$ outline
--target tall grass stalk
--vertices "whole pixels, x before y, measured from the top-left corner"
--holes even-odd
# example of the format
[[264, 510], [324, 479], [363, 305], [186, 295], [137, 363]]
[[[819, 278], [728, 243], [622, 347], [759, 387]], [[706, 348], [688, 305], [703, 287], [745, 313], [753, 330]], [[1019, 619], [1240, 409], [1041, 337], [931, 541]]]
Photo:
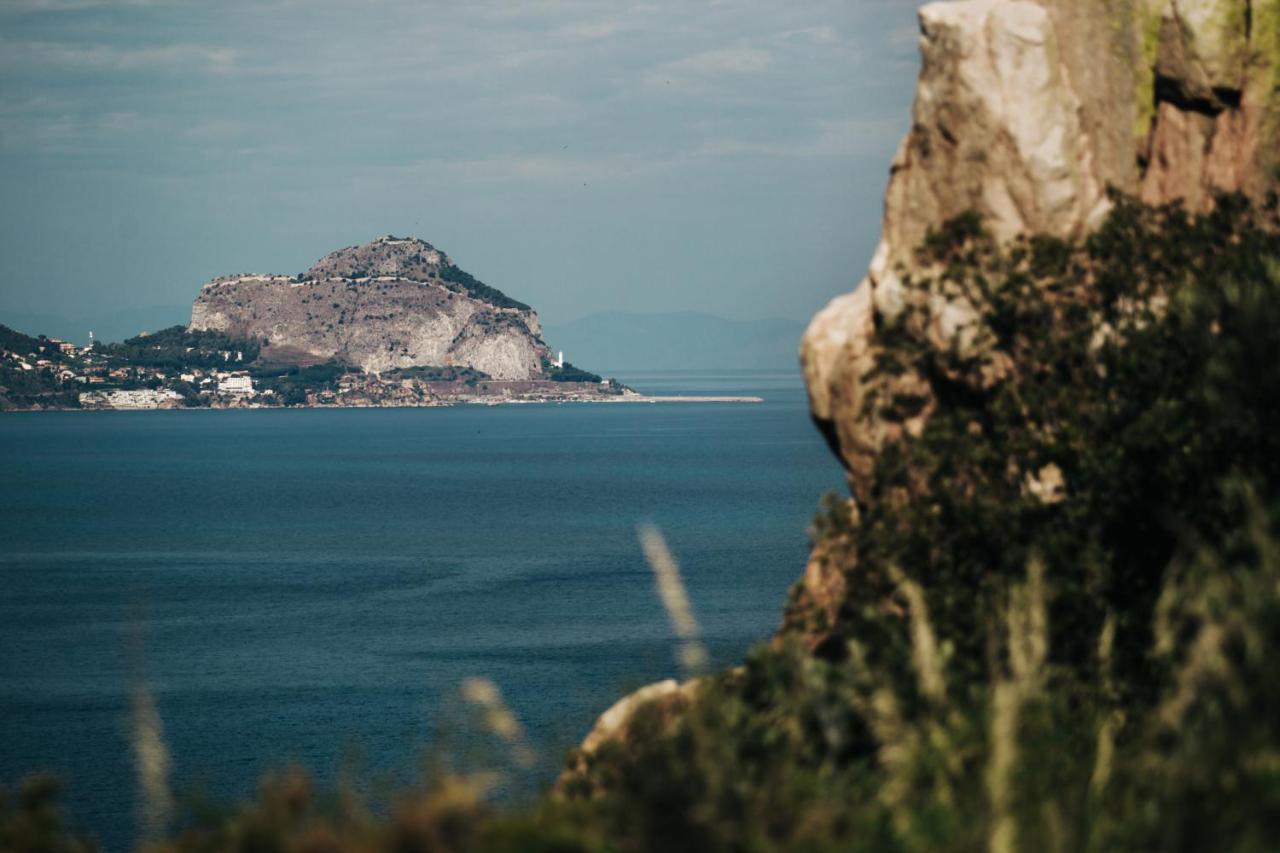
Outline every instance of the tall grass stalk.
[[463, 700], [480, 710], [485, 728], [505, 743], [511, 751], [514, 762], [521, 767], [528, 768], [534, 766], [536, 755], [530, 746], [522, 725], [504, 700], [497, 685], [487, 678], [473, 677], [463, 681], [460, 690]]
[[1018, 760], [1018, 737], [1023, 705], [1042, 690], [1044, 665], [1048, 649], [1048, 624], [1044, 582], [1044, 564], [1038, 559], [1031, 559], [1026, 583], [1011, 590], [1005, 616], [1009, 672], [996, 681], [991, 692], [988, 735], [989, 749], [986, 784], [991, 815], [988, 849], [993, 853], [1010, 853], [1017, 848], [1017, 825], [1013, 807], [1014, 781]]
[[166, 833], [173, 810], [173, 798], [169, 786], [170, 754], [164, 738], [162, 722], [151, 693], [144, 683], [140, 682], [134, 687], [131, 705], [132, 727], [132, 742], [139, 797], [138, 812], [140, 836], [148, 840], [160, 839]]
[[667, 613], [673, 630], [680, 642], [676, 659], [686, 675], [692, 677], [702, 674], [708, 666], [709, 658], [706, 650], [700, 639], [700, 628], [692, 609], [678, 564], [671, 552], [661, 531], [653, 525], [643, 525], [637, 530], [642, 549], [654, 576], [660, 599]]
[[943, 673], [943, 663], [935, 633], [930, 621], [924, 594], [920, 585], [905, 576], [897, 566], [890, 566], [890, 576], [908, 602], [912, 647], [912, 658], [921, 694], [933, 702], [940, 703], [945, 699], [945, 681]]

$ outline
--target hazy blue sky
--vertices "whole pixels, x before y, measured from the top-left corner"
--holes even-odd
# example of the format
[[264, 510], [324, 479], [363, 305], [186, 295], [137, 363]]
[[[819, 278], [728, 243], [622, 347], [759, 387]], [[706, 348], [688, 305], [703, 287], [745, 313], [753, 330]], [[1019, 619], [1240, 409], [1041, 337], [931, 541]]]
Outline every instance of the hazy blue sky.
[[702, 310], [733, 318], [805, 317], [857, 281], [876, 239], [888, 163], [906, 126], [917, 62], [913, 0], [675, 0], [636, 4], [547, 0], [468, 2], [294, 0], [186, 2], [179, 0], [2, 0], [0, 15], [0, 311], [87, 317], [140, 306], [189, 304], [202, 282], [217, 274], [247, 271], [298, 272], [330, 250], [390, 233], [427, 238], [479, 278], [531, 304], [552, 324], [602, 310]]

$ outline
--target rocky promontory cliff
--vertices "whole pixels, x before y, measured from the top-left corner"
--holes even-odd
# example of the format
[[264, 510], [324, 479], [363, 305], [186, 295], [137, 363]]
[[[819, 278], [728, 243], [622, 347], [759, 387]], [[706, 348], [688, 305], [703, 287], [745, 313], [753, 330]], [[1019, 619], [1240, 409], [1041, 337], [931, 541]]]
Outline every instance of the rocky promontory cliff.
[[388, 237], [328, 254], [302, 275], [237, 275], [216, 278], [202, 288], [192, 308], [191, 329], [267, 341], [266, 356], [324, 360], [334, 358], [369, 372], [425, 365], [473, 368], [501, 381], [539, 378], [551, 357], [536, 313], [529, 307], [484, 284], [457, 267], [446, 254], [422, 240]]
[[650, 841], [686, 836], [705, 849], [1252, 849], [1278, 811], [1257, 755], [1276, 755], [1275, 692], [1257, 685], [1280, 643], [1280, 422], [1280, 370], [1275, 367], [1280, 298], [1280, 0], [959, 0], [927, 4], [919, 13], [922, 64], [909, 132], [891, 165], [882, 236], [864, 280], [813, 318], [800, 347], [812, 417], [846, 470], [849, 494], [828, 496], [809, 531], [813, 549], [771, 645], [753, 650], [740, 669], [651, 686], [609, 709], [573, 758], [558, 790]]
[[[877, 357], [876, 328], [899, 319], [913, 297], [903, 283], [925, 271], [916, 252], [929, 235], [962, 214], [972, 214], [1002, 244], [1027, 234], [1078, 239], [1098, 226], [1112, 208], [1109, 192], [1118, 191], [1153, 206], [1178, 201], [1194, 212], [1206, 210], [1217, 193], [1236, 192], [1260, 202], [1280, 184], [1280, 2], [1273, 0], [964, 0], [931, 3], [919, 11], [922, 64], [909, 132], [891, 166], [882, 237], [864, 281], [850, 294], [838, 298], [812, 320], [800, 350], [814, 417], [846, 465], [855, 489], [864, 488], [876, 453], [904, 429], [919, 429], [920, 417], [901, 424], [869, 420], [863, 405], [871, 391], [862, 380]], [[941, 349], [957, 336], [973, 341], [981, 325], [981, 307], [959, 296], [933, 296], [931, 339]], [[900, 393], [920, 393], [916, 378], [895, 379]]]

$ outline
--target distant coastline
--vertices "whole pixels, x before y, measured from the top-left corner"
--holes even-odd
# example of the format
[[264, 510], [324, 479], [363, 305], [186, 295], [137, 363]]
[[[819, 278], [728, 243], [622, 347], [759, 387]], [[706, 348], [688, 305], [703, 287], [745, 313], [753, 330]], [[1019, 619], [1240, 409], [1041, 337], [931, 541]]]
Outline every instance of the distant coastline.
[[765, 398], [757, 396], [653, 395], [632, 392], [622, 396], [593, 398], [581, 397], [503, 398], [477, 397], [446, 402], [410, 403], [336, 403], [302, 404], [284, 406], [255, 403], [239, 405], [189, 406], [138, 406], [56, 407], [0, 408], [0, 412], [7, 414], [29, 414], [47, 412], [65, 412], [84, 413], [148, 411], [162, 412], [277, 410], [386, 409], [426, 408], [451, 408], [465, 406], [490, 406], [608, 404], [755, 404], [765, 403]]
[[473, 368], [456, 366], [399, 368], [377, 373], [333, 361], [309, 364], [275, 363], [251, 342], [236, 341], [214, 333], [193, 333], [179, 328], [110, 345], [94, 343], [82, 348], [55, 338], [27, 336], [0, 325], [0, 411], [261, 409], [278, 408], [404, 408], [545, 403], [754, 403], [762, 400], [753, 396], [645, 395], [619, 382], [571, 367], [552, 365], [549, 377], [529, 379], [495, 379]]

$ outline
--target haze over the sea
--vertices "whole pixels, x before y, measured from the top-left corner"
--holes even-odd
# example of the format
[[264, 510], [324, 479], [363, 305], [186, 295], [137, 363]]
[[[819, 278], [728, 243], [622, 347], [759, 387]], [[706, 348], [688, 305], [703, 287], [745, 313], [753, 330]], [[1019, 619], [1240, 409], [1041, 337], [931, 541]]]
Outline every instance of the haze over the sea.
[[799, 321], [849, 286], [874, 246], [888, 161], [905, 126], [916, 61], [914, 3], [903, 0], [785, 4], [762, 2], [607, 4], [579, 2], [332, 2], [12, 0], [0, 6], [0, 177], [8, 201], [0, 214], [0, 322], [68, 318], [71, 323], [118, 322], [123, 330], [149, 317], [170, 318], [213, 275], [243, 271], [297, 272], [326, 251], [389, 233], [418, 235], [444, 248], [468, 271], [535, 307], [553, 326], [603, 311], [710, 313], [736, 321], [782, 318]]

